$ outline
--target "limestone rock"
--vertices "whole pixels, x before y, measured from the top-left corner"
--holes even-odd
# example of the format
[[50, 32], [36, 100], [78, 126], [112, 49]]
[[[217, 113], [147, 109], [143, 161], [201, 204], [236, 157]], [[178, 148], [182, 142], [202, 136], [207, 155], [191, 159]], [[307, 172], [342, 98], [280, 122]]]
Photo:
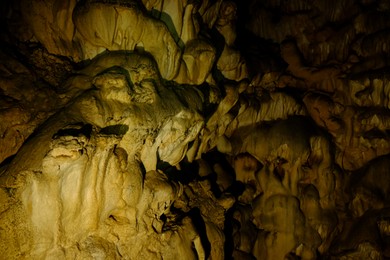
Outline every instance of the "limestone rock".
[[[32, 258], [51, 257], [66, 258], [70, 256], [77, 257], [135, 257], [145, 253], [139, 250], [145, 246], [146, 240], [141, 239], [140, 249], [128, 251], [124, 245], [136, 239], [132, 234], [142, 237], [151, 232], [157, 232], [153, 239], [159, 243], [166, 240], [175, 247], [183, 247], [179, 255], [192, 254], [191, 245], [196, 239], [196, 234], [184, 245], [183, 237], [179, 239], [177, 233], [163, 232], [163, 224], [160, 216], [166, 213], [182, 189], [179, 184], [172, 183], [160, 172], [153, 171], [158, 160], [151, 158], [139, 158], [146, 140], [156, 140], [152, 146], [152, 152], [168, 162], [176, 164], [185, 156], [187, 143], [195, 138], [200, 129], [197, 120], [202, 123], [200, 116], [182, 106], [178, 100], [174, 101], [175, 94], [161, 84], [155, 65], [149, 58], [131, 53], [114, 53], [100, 58], [82, 72], [91, 73], [93, 89], [87, 89], [72, 104], [49, 119], [42, 129], [42, 133], [29, 141], [2, 174], [2, 188], [15, 190], [7, 195], [12, 202], [9, 209], [26, 216], [23, 225], [13, 227], [14, 234], [29, 233], [25, 247], [17, 249]], [[172, 252], [164, 251], [161, 244], [160, 249], [151, 249], [152, 255], [157, 254], [174, 259]], [[167, 127], [171, 131], [176, 130], [178, 135], [174, 137], [166, 135]], [[159, 119], [163, 119], [167, 123], [159, 122], [152, 111], [159, 112]], [[7, 214], [2, 214], [2, 222], [6, 223], [10, 220]], [[142, 96], [155, 94], [155, 99], [145, 100]], [[146, 93], [136, 92], [134, 88], [147, 89]], [[171, 96], [169, 105], [165, 103], [167, 96]], [[25, 157], [31, 152], [31, 147], [34, 151], [29, 159]], [[142, 168], [148, 170], [145, 177], [142, 173]], [[187, 131], [193, 132], [188, 135], [183, 135]], [[15, 253], [9, 257], [17, 257]]]
[[253, 1], [204, 0], [200, 1], [114, 0], [59, 1], [5, 0], [0, 3], [0, 188], [0, 253], [6, 259], [292, 259], [386, 259], [390, 257], [389, 172], [390, 139], [389, 100], [389, 3], [384, 0], [299, 0], [293, 1], [275, 0]]

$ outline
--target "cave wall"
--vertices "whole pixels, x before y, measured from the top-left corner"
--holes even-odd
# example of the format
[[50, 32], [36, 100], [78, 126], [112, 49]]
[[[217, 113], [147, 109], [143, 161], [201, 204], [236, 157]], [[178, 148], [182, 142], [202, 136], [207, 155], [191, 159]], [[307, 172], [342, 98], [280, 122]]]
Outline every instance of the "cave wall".
[[7, 259], [332, 259], [384, 259], [390, 256], [390, 142], [389, 135], [390, 81], [388, 77], [389, 51], [390, 5], [384, 0], [296, 0], [233, 1], [213, 0], [193, 1], [79, 0], [19, 0], [1, 2], [0, 97], [0, 254]]

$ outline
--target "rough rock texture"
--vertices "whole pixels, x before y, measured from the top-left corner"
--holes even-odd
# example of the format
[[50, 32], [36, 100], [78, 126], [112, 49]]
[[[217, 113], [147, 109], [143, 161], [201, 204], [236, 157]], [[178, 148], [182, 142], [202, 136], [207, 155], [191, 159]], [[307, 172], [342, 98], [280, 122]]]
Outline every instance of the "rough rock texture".
[[390, 259], [390, 80], [387, 74], [389, 66], [390, 6], [385, 0], [296, 0], [232, 1], [222, 0], [184, 1], [142, 0], [41, 0], [3, 1], [0, 5], [0, 122], [0, 256], [5, 259], [330, 259]]

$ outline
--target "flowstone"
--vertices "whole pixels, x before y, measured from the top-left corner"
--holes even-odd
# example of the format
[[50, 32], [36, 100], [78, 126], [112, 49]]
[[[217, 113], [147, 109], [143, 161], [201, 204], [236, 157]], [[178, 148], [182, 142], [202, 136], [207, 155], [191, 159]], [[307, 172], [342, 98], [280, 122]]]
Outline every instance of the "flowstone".
[[[157, 157], [175, 165], [186, 155], [188, 143], [196, 139], [204, 121], [196, 110], [184, 107], [175, 93], [163, 84], [155, 64], [148, 56], [125, 52], [105, 54], [95, 60], [71, 81], [83, 80], [88, 88], [67, 107], [51, 117], [23, 147], [9, 165], [3, 168], [1, 176], [2, 190], [9, 191], [1, 194], [6, 207], [1, 216], [3, 242], [1, 249], [3, 254], [10, 258], [26, 257], [35, 259], [40, 258], [153, 258], [160, 257], [169, 259], [201, 257], [204, 252], [195, 228], [188, 217], [171, 224], [172, 228], [164, 228], [170, 220], [161, 218], [170, 212], [170, 206], [183, 191], [181, 184], [169, 180], [163, 172], [156, 171]], [[13, 216], [24, 216], [16, 219], [20, 224], [10, 226]], [[24, 243], [20, 244], [20, 236], [25, 236]], [[195, 254], [192, 249], [193, 245], [197, 250]]]
[[386, 259], [390, 257], [390, 163], [390, 84], [389, 75], [390, 6], [387, 0], [297, 1], [261, 0], [179, 0], [1, 0], [0, 6], [0, 256], [6, 259], [227, 259]]

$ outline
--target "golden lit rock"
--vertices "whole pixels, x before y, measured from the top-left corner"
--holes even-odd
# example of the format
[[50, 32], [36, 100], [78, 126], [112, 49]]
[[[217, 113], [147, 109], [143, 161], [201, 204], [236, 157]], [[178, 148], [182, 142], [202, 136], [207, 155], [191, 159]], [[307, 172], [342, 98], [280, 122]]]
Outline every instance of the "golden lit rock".
[[385, 0], [297, 1], [266, 0], [262, 1], [216, 0], [212, 1], [112, 0], [58, 1], [6, 0], [1, 2], [0, 62], [0, 253], [3, 259], [298, 259], [390, 259], [389, 165], [390, 137], [389, 32], [389, 5]]

